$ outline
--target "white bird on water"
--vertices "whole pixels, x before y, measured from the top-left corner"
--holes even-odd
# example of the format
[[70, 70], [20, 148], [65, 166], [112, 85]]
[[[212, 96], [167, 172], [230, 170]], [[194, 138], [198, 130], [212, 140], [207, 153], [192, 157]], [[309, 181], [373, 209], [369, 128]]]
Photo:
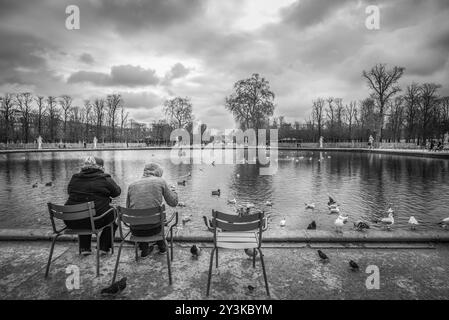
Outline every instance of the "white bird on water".
[[445, 218], [440, 222], [438, 223], [444, 228], [446, 228], [449, 224], [449, 217]]
[[394, 219], [393, 212], [389, 211], [388, 217], [384, 218], [383, 218], [379, 221], [384, 225], [385, 225], [388, 230], [390, 230], [391, 227], [394, 223]]
[[336, 228], [336, 231], [341, 233], [342, 232], [342, 228], [347, 221], [348, 221], [348, 217], [346, 216], [339, 215], [335, 221], [334, 224]]
[[265, 204], [267, 206], [272, 206], [273, 204], [271, 201], [267, 200]]
[[280, 222], [280, 226], [283, 227], [286, 225], [286, 221], [285, 216]]
[[314, 210], [315, 208], [315, 203], [305, 203], [305, 205], [306, 209], [310, 209]]
[[337, 204], [333, 204], [329, 206], [329, 209], [331, 214], [336, 213], [340, 213], [340, 210]]
[[410, 228], [413, 230], [415, 230], [417, 225], [419, 225], [419, 224], [415, 217], [413, 216], [411, 216], [408, 221], [409, 225], [410, 223]]
[[227, 201], [229, 202], [227, 203], [232, 204], [236, 204], [236, 199], [235, 198]]

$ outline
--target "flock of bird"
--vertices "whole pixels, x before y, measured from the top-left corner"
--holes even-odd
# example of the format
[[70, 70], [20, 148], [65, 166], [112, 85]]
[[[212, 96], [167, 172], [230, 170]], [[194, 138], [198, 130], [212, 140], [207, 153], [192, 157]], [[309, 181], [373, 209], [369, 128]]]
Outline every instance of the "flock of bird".
[[[51, 181], [44, 184], [44, 185], [48, 187], [53, 185], [53, 182]], [[38, 181], [37, 183], [36, 181], [32, 186], [32, 188], [37, 188], [39, 185]]]

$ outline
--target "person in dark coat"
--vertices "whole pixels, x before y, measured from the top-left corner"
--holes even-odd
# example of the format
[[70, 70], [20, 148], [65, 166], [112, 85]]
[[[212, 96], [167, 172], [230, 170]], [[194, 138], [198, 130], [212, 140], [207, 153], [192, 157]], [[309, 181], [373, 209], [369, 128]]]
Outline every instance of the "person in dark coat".
[[[80, 172], [73, 175], [68, 186], [68, 190], [69, 198], [64, 205], [74, 205], [94, 201], [96, 213], [96, 216], [100, 216], [111, 208], [110, 202], [113, 198], [118, 197], [121, 193], [121, 188], [115, 183], [110, 174], [104, 172], [104, 163], [101, 158], [89, 156], [85, 160]], [[100, 237], [100, 254], [107, 254], [112, 246], [113, 240], [111, 237], [111, 232], [110, 227], [106, 227], [103, 231]], [[91, 253], [91, 235], [79, 235], [79, 241], [80, 251], [82, 255], [87, 255]], [[91, 229], [90, 219], [85, 219], [70, 221], [64, 221], [67, 227], [73, 229]], [[95, 222], [95, 227], [100, 228], [114, 221], [115, 216], [112, 210], [110, 213]], [[114, 222], [114, 234], [117, 226]]]

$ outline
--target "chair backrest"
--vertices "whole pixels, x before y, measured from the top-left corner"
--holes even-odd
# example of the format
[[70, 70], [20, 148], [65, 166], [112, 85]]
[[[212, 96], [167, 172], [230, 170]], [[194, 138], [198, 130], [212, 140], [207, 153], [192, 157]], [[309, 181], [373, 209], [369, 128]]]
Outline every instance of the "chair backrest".
[[89, 218], [91, 223], [91, 229], [95, 231], [95, 226], [93, 218], [96, 214], [94, 202], [89, 202], [80, 204], [72, 205], [56, 205], [51, 203], [47, 203], [53, 230], [56, 233], [62, 230], [57, 230], [56, 225], [54, 219], [69, 221], [78, 220]]
[[259, 212], [254, 214], [244, 215], [243, 216], [227, 214], [219, 211], [212, 210], [212, 226], [214, 229], [214, 243], [216, 244], [217, 227], [224, 232], [234, 232], [259, 231], [259, 242], [261, 244], [264, 221], [263, 223], [264, 216], [264, 212]]
[[165, 214], [165, 205], [154, 207], [155, 208], [135, 209], [126, 208], [119, 206], [117, 207], [118, 213], [118, 220], [120, 235], [123, 239], [122, 222], [129, 228], [134, 226], [154, 224], [161, 224], [161, 233], [163, 234], [164, 230], [163, 229], [166, 217]]

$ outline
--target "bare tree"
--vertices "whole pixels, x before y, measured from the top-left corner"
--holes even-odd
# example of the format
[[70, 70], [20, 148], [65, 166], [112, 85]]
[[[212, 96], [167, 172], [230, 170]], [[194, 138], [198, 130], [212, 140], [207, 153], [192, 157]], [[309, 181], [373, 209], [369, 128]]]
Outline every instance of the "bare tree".
[[324, 99], [320, 98], [316, 99], [318, 100], [313, 101], [312, 118], [317, 124], [318, 132], [318, 137], [322, 136], [323, 118], [324, 118], [323, 113], [324, 103]]
[[356, 101], [352, 101], [349, 103], [350, 104], [345, 106], [346, 112], [345, 111], [346, 121], [348, 125], [348, 133], [349, 139], [352, 139], [353, 138], [352, 133], [352, 129], [357, 117], [357, 105]]
[[90, 101], [91, 100], [84, 100], [84, 107], [83, 111], [85, 124], [84, 139], [87, 140], [88, 140], [89, 136], [89, 127], [91, 119], [92, 105]]
[[368, 71], [363, 71], [362, 76], [367, 79], [368, 87], [373, 91], [371, 97], [377, 102], [379, 110], [378, 114], [379, 116], [379, 133], [378, 140], [382, 142], [382, 132], [384, 121], [385, 109], [388, 101], [397, 93], [401, 90], [397, 83], [402, 76], [406, 68], [394, 66], [392, 69], [387, 70], [385, 64], [378, 64]]
[[122, 98], [120, 94], [112, 94], [107, 96], [107, 111], [109, 123], [109, 125], [111, 129], [111, 142], [115, 142], [115, 127], [117, 119], [117, 113], [120, 107], [122, 106], [123, 102]]
[[37, 96], [35, 99], [37, 107], [37, 130], [38, 136], [41, 136], [42, 134], [42, 129], [43, 119], [45, 111], [44, 98], [43, 96]]
[[187, 124], [193, 121], [192, 107], [192, 103], [188, 97], [183, 98], [181, 97], [175, 97], [175, 98], [164, 101], [164, 111], [167, 118], [170, 123], [176, 128], [185, 128]]
[[14, 102], [13, 95], [8, 93], [7, 93], [2, 97], [1, 98], [1, 104], [2, 108], [1, 111], [4, 121], [4, 140], [7, 144], [10, 138], [11, 127], [13, 120], [14, 106]]
[[437, 91], [441, 86], [437, 84], [433, 83], [426, 83], [420, 86], [420, 103], [421, 125], [421, 136], [424, 143], [428, 137], [429, 139], [431, 129], [430, 126], [433, 113], [436, 106], [437, 105], [438, 95]]
[[102, 125], [103, 121], [105, 104], [105, 100], [103, 99], [95, 99], [94, 104], [94, 109], [96, 117], [96, 136], [99, 140], [102, 136]]
[[49, 123], [50, 139], [53, 143], [55, 141], [56, 137], [57, 124], [59, 116], [59, 111], [57, 107], [56, 97], [52, 96], [48, 96], [47, 101], [47, 107], [49, 118]]
[[20, 113], [21, 111], [22, 125], [22, 136], [26, 144], [27, 143], [28, 143], [30, 136], [30, 131], [29, 133], [30, 126], [30, 122], [32, 107], [31, 103], [33, 99], [32, 94], [28, 92], [24, 92], [26, 93], [20, 93], [15, 96], [16, 100], [16, 105], [18, 106]]
[[69, 112], [72, 104], [73, 99], [68, 95], [64, 95], [60, 97], [59, 103], [62, 109], [63, 115], [63, 134], [64, 140], [67, 140], [66, 131], [67, 133], [67, 121], [69, 116]]
[[407, 127], [407, 141], [409, 142], [411, 139], [416, 137], [416, 127], [418, 120], [420, 93], [419, 85], [415, 83], [410, 84], [412, 85], [407, 86], [406, 92], [404, 96], [405, 104], [405, 108]]
[[[122, 106], [120, 112], [120, 117], [121, 115], [120, 122], [120, 136], [122, 140], [123, 141], [124, 141], [123, 130], [125, 128], [129, 114], [129, 112], [125, 112], [125, 109], [123, 105]], [[126, 138], [125, 140], [127, 140]]]

